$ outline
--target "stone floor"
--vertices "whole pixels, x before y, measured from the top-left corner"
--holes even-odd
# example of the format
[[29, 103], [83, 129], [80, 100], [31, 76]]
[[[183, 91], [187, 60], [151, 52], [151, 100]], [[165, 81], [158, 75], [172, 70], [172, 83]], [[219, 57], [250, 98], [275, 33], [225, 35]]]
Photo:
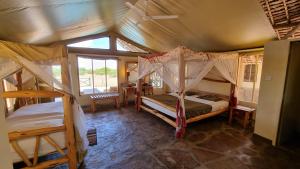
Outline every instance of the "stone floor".
[[[164, 169], [300, 169], [299, 153], [291, 151], [284, 151], [273, 147], [262, 140], [252, 138], [252, 134], [250, 131], [241, 129], [238, 125], [234, 126], [230, 126], [226, 124], [226, 117], [215, 117], [195, 123], [188, 127], [186, 137], [177, 141], [174, 137], [174, 128], [167, 124], [161, 120], [146, 112], [136, 113], [133, 107], [116, 110], [106, 110], [93, 114], [87, 114], [87, 123], [90, 128], [97, 127], [98, 144], [89, 148], [85, 162], [79, 169]], [[60, 166], [55, 169], [65, 169], [67, 166]]]

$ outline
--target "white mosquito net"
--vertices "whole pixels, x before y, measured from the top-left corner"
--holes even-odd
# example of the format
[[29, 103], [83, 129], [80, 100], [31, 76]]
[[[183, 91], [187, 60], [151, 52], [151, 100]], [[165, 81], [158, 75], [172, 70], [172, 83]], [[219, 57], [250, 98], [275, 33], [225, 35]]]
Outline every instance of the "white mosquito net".
[[[70, 81], [70, 76], [67, 70], [69, 67], [67, 55], [67, 48], [63, 45], [56, 45], [48, 47], [21, 44], [12, 42], [0, 41], [0, 80], [5, 79], [12, 84], [16, 84], [16, 79], [11, 75], [23, 69], [22, 74], [25, 77], [22, 77], [22, 83], [34, 76], [36, 77], [51, 87], [61, 92], [66, 93], [72, 95], [72, 92], [70, 84], [66, 85], [62, 84], [61, 79], [63, 76]], [[82, 110], [80, 106], [76, 100], [73, 105], [74, 121], [75, 126], [77, 135], [76, 138], [80, 138], [80, 146], [78, 143], [77, 148], [80, 162], [82, 156], [86, 151], [88, 146], [88, 142], [86, 136], [87, 132], [85, 124], [85, 118]], [[59, 65], [67, 67], [67, 69], [61, 69], [61, 76], [56, 76], [52, 72], [52, 65]]]
[[[238, 53], [219, 53], [199, 52], [195, 52], [191, 50], [184, 47], [178, 47], [174, 49], [161, 56], [155, 56], [146, 58], [140, 57], [138, 59], [138, 74], [139, 72], [138, 80], [153, 72], [158, 73], [165, 83], [169, 86], [171, 91], [177, 93], [178, 100], [177, 111], [177, 131], [178, 137], [184, 133], [185, 123], [184, 96], [185, 91], [192, 89], [197, 86], [198, 86], [200, 81], [204, 78], [208, 78], [218, 80], [224, 80], [228, 81], [233, 84], [236, 84], [238, 63]], [[180, 111], [182, 108], [182, 112]]]

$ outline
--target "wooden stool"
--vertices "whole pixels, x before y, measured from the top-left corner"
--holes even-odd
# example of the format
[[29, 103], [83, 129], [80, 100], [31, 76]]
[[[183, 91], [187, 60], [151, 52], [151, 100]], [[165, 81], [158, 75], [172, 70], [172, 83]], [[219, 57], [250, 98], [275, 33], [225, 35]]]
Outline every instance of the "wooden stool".
[[91, 102], [91, 108], [92, 112], [95, 112], [96, 110], [96, 104], [98, 101], [105, 100], [114, 100], [115, 102], [116, 108], [119, 108], [120, 107], [119, 98], [119, 93], [100, 93], [102, 94], [98, 94], [90, 96]]
[[237, 118], [238, 121], [242, 123], [243, 127], [245, 128], [249, 125], [252, 120], [252, 117], [255, 111], [255, 109], [239, 105], [232, 107], [230, 107], [229, 121], [228, 121], [230, 125], [232, 123], [233, 117], [234, 119], [236, 114], [237, 115], [242, 116], [242, 120], [241, 120]]

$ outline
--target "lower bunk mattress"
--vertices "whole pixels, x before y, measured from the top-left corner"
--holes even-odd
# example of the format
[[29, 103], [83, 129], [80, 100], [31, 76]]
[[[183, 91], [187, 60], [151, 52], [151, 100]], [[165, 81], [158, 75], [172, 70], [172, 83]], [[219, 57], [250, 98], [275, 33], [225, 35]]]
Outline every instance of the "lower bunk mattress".
[[[20, 131], [58, 126], [62, 125], [64, 119], [63, 106], [62, 102], [52, 102], [48, 103], [36, 104], [23, 107], [10, 114], [6, 119], [7, 126], [9, 132]], [[74, 116], [74, 123], [77, 136], [75, 137], [77, 138], [76, 142], [77, 150], [79, 147], [82, 151], [86, 151], [88, 146], [88, 141], [86, 135], [85, 118], [83, 112], [81, 108], [78, 104], [73, 104]], [[34, 152], [36, 140], [34, 136], [17, 141], [19, 145], [28, 157], [31, 158], [34, 156]], [[61, 148], [65, 148], [65, 132], [57, 132], [55, 133], [48, 134]], [[44, 155], [57, 151], [43, 139], [41, 139], [39, 150], [39, 155]], [[18, 162], [23, 161], [11, 146], [11, 151], [13, 159], [13, 162]]]
[[[229, 102], [225, 100], [219, 100], [215, 101], [198, 98], [198, 97], [199, 96], [196, 95], [192, 96], [185, 96], [185, 105], [186, 119], [188, 119], [202, 115], [212, 112], [214, 112], [228, 108]], [[177, 97], [173, 94], [165, 94], [161, 95], [156, 95], [142, 96], [142, 103], [169, 116], [173, 118], [176, 118], [176, 109]]]

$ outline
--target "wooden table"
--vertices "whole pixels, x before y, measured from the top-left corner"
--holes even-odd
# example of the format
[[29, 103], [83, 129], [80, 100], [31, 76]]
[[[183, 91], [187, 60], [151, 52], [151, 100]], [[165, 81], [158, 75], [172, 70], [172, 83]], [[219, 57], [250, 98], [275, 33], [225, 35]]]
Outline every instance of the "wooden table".
[[117, 108], [121, 107], [120, 106], [119, 99], [119, 93], [100, 93], [102, 94], [97, 94], [90, 96], [91, 102], [91, 108], [92, 112], [95, 112], [96, 110], [96, 106], [97, 102], [104, 100], [114, 100], [116, 107]]
[[[235, 118], [235, 116], [242, 116], [242, 118], [241, 122], [244, 128], [245, 128], [249, 125], [252, 120], [252, 117], [255, 111], [255, 109], [239, 105], [236, 105], [238, 106], [230, 107], [229, 121], [228, 121], [230, 125], [232, 122], [233, 118]], [[238, 121], [240, 121], [239, 118]]]
[[[125, 86], [127, 87], [122, 87], [123, 94], [124, 106], [127, 106], [128, 104], [128, 97], [131, 95], [135, 95], [137, 90], [136, 86]], [[142, 93], [145, 95], [153, 95], [153, 86], [142, 86]]]
[[124, 106], [127, 106], [128, 104], [128, 99], [129, 95], [134, 95], [136, 94], [136, 90], [137, 90], [135, 86], [125, 86], [127, 87], [122, 87], [123, 97]]
[[146, 95], [153, 95], [153, 86], [142, 86], [142, 90], [145, 96]]

